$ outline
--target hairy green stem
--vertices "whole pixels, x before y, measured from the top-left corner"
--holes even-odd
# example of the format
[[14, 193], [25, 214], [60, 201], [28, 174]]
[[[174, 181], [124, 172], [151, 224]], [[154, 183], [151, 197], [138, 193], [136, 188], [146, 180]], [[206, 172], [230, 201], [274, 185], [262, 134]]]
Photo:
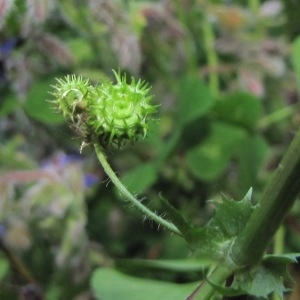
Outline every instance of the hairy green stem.
[[268, 245], [276, 232], [280, 227], [284, 218], [293, 204], [300, 190], [300, 130], [299, 130], [287, 151], [270, 181], [265, 189], [258, 207], [253, 213], [244, 230], [238, 236], [233, 244], [231, 249], [230, 260], [219, 264], [211, 275], [208, 276], [208, 281], [204, 281], [186, 300], [209, 300], [216, 290], [208, 283], [211, 282], [221, 284], [238, 269], [247, 266], [255, 265], [262, 257]]
[[178, 235], [182, 236], [182, 234], [178, 228], [173, 224], [159, 216], [155, 213], [142, 204], [138, 199], [131, 194], [115, 174], [107, 160], [106, 156], [102, 147], [96, 142], [94, 144], [95, 151], [99, 161], [107, 174], [111, 180], [115, 185], [121, 194], [126, 200], [143, 213], [148, 217], [165, 228]]
[[240, 266], [252, 265], [259, 261], [263, 255], [266, 248], [280, 226], [283, 220], [293, 204], [300, 190], [300, 129], [291, 144], [266, 188], [259, 203], [259, 208], [255, 210], [245, 228], [237, 238], [232, 247], [232, 258], [234, 262]]
[[297, 108], [297, 106], [295, 105], [289, 105], [273, 112], [261, 118], [258, 125], [259, 129], [263, 129], [267, 128], [275, 123], [288, 118], [292, 116]]

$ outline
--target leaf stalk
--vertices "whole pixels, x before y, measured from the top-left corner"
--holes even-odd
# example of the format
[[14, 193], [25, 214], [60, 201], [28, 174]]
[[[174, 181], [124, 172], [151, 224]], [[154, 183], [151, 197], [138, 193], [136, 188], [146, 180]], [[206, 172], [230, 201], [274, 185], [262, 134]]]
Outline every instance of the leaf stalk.
[[102, 166], [104, 170], [111, 180], [115, 185], [123, 197], [135, 207], [143, 213], [149, 218], [159, 224], [173, 233], [182, 236], [182, 234], [178, 228], [172, 223], [162, 218], [142, 204], [137, 198], [133, 196], [123, 184], [112, 169], [110, 165], [107, 160], [104, 150], [97, 142], [93, 143], [97, 157]]

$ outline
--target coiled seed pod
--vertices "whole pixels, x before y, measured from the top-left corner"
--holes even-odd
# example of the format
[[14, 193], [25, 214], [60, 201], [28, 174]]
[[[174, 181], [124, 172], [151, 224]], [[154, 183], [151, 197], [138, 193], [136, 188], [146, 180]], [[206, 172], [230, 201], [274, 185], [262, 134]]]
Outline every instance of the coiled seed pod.
[[90, 105], [89, 105], [88, 109], [90, 117], [88, 122], [102, 142], [106, 144], [116, 144], [119, 146], [123, 144], [127, 141], [134, 142], [141, 136], [146, 137], [148, 127], [147, 123], [152, 114], [157, 111], [157, 106], [150, 104], [152, 97], [148, 95], [150, 89], [147, 84], [140, 80], [136, 82], [133, 77], [130, 84], [126, 83], [126, 76], [122, 76], [118, 73], [114, 72], [117, 81], [116, 85], [109, 82], [104, 83], [96, 87], [92, 93], [88, 96]]
[[74, 75], [68, 75], [63, 79], [57, 79], [57, 85], [53, 86], [54, 90], [51, 94], [56, 98], [53, 102], [60, 113], [61, 112], [65, 118], [73, 121], [75, 117], [84, 111], [87, 105], [87, 96], [88, 92], [91, 88], [89, 80], [85, 80], [81, 77], [77, 77]]

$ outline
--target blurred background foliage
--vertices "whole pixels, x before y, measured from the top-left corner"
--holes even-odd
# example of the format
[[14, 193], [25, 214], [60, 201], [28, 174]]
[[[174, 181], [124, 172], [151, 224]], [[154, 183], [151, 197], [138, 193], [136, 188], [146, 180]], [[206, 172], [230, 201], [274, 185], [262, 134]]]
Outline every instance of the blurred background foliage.
[[[257, 199], [299, 125], [300, 49], [300, 3], [290, 0], [247, 1], [169, 0], [154, 1], [130, 0], [0, 0], [0, 246], [0, 299], [13, 299], [133, 299], [125, 295], [111, 294], [117, 286], [126, 289], [132, 283], [145, 295], [152, 289], [151, 282], [125, 277], [129, 274], [166, 282], [161, 288], [161, 292], [173, 290], [178, 299], [182, 293], [194, 290], [190, 282], [201, 280], [210, 262], [194, 256], [183, 240], [163, 230], [120, 201], [120, 196], [106, 177], [89, 146], [79, 155], [80, 141], [51, 107], [49, 92], [57, 77], [75, 73], [89, 79], [96, 84], [111, 77], [113, 68], [150, 82], [155, 101], [160, 107], [156, 123], [151, 125], [149, 137], [134, 146], [129, 145], [120, 151], [111, 150], [108, 154], [113, 166], [128, 188], [155, 211], [164, 214], [159, 199], [160, 194], [197, 225], [204, 225], [213, 213], [213, 207], [207, 200], [221, 198], [221, 192], [240, 200], [252, 185]], [[285, 223], [284, 233], [276, 240], [274, 251], [300, 252], [300, 208], [297, 202]], [[101, 274], [102, 267], [113, 268]], [[299, 295], [291, 294], [290, 299], [299, 299]]]

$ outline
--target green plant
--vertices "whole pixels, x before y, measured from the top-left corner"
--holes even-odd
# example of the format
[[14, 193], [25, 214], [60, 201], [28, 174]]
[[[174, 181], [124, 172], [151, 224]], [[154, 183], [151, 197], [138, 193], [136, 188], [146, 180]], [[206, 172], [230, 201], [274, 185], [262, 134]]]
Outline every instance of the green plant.
[[[148, 218], [153, 220], [165, 228], [182, 237], [196, 253], [215, 262], [216, 267], [199, 286], [195, 287], [193, 292], [188, 293], [187, 286], [174, 287], [178, 294], [186, 295], [186, 299], [208, 300], [216, 291], [229, 296], [248, 294], [266, 298], [273, 290], [282, 298], [284, 290], [283, 279], [288, 277], [286, 270], [286, 265], [296, 260], [297, 254], [265, 255], [266, 248], [276, 232], [294, 202], [299, 191], [300, 183], [298, 172], [300, 165], [300, 131], [295, 137], [273, 177], [267, 186], [260, 200], [256, 205], [252, 204], [252, 188], [241, 201], [235, 201], [224, 196], [221, 202], [215, 201], [215, 215], [205, 226], [201, 227], [194, 225], [164, 199], [160, 197], [161, 204], [166, 212], [169, 219], [151, 210], [135, 197], [121, 182], [108, 163], [105, 151], [108, 147], [115, 146], [119, 148], [128, 141], [135, 142], [139, 136], [146, 137], [148, 124], [152, 119], [157, 107], [151, 103], [150, 89], [143, 82], [132, 79], [130, 83], [126, 82], [127, 77], [115, 72], [116, 83], [104, 82], [96, 86], [91, 85], [89, 81], [75, 76], [68, 76], [63, 80], [59, 79], [54, 87], [55, 105], [75, 130], [83, 137], [83, 144], [89, 143], [93, 145], [100, 163], [111, 180], [125, 199], [144, 214]], [[96, 271], [92, 282], [95, 292], [108, 300], [111, 296], [102, 296], [108, 291], [99, 287], [98, 283], [108, 275], [118, 280], [118, 275], [104, 269]], [[153, 299], [154, 294], [164, 293], [157, 283], [158, 290], [151, 295], [143, 295], [143, 299]], [[225, 287], [221, 284], [234, 274], [232, 285]], [[151, 283], [140, 281], [145, 290], [154, 288]], [[164, 299], [174, 299], [171, 291], [169, 296], [164, 294]], [[121, 282], [126, 286], [126, 278], [120, 277]], [[129, 291], [128, 298], [133, 299]]]
[[[268, 178], [279, 161], [299, 124], [299, 101], [300, 47], [299, 38], [291, 43], [298, 29], [296, 2], [291, 6], [288, 2], [251, 0], [247, 1], [191, 1], [63, 0], [59, 1], [3, 0], [0, 13], [0, 191], [0, 298], [14, 300], [20, 297], [14, 286], [22, 288], [34, 278], [44, 291], [46, 299], [61, 299], [88, 298], [85, 294], [92, 291], [101, 299], [181, 298], [191, 293], [219, 261], [226, 261], [228, 245], [233, 244], [249, 217], [259, 210], [248, 201], [243, 201], [231, 211], [232, 201], [222, 202], [220, 190], [234, 199], [240, 199], [253, 186], [253, 204], [262, 201], [262, 192]], [[151, 122], [154, 114], [137, 130], [140, 138], [147, 132], [147, 137], [134, 146], [129, 145], [136, 141], [130, 130], [120, 131], [118, 123], [106, 123], [110, 133], [105, 134], [101, 125], [94, 136], [93, 119], [87, 119], [88, 95], [98, 94], [96, 82], [108, 82], [106, 74], [118, 68], [149, 82], [160, 106], [156, 122]], [[266, 253], [300, 252], [299, 222], [300, 208], [297, 200]], [[70, 77], [63, 104], [68, 123], [80, 137], [71, 138], [62, 113], [55, 113], [47, 92], [55, 77], [61, 78], [66, 74], [79, 74], [88, 80]], [[112, 166], [123, 184], [122, 191], [146, 212], [132, 210], [128, 213], [129, 202], [117, 203], [123, 197], [90, 153], [94, 141], [100, 149], [100, 156]], [[269, 277], [269, 283], [280, 276], [268, 276], [272, 258], [250, 271], [251, 277]], [[181, 234], [171, 234], [155, 223], [147, 220], [147, 212], [170, 225], [170, 229]], [[81, 155], [77, 155], [79, 139], [83, 146], [90, 144]], [[216, 206], [216, 216], [206, 227], [202, 227], [213, 214], [212, 206]], [[232, 225], [235, 230], [222, 232], [213, 228], [228, 228], [222, 224]], [[92, 175], [94, 181], [108, 184], [88, 185], [86, 179]], [[231, 215], [244, 215], [245, 222], [236, 222]], [[234, 287], [244, 273], [236, 271]], [[210, 289], [209, 285], [203, 284], [198, 294]], [[254, 285], [250, 294], [260, 287]], [[227, 216], [220, 224], [222, 213]], [[222, 297], [215, 292], [214, 300]], [[161, 281], [148, 281], [147, 277]], [[240, 254], [237, 246], [234, 254]], [[91, 280], [92, 270], [97, 268]], [[87, 86], [80, 91], [79, 85]], [[112, 137], [114, 129], [118, 132]]]

